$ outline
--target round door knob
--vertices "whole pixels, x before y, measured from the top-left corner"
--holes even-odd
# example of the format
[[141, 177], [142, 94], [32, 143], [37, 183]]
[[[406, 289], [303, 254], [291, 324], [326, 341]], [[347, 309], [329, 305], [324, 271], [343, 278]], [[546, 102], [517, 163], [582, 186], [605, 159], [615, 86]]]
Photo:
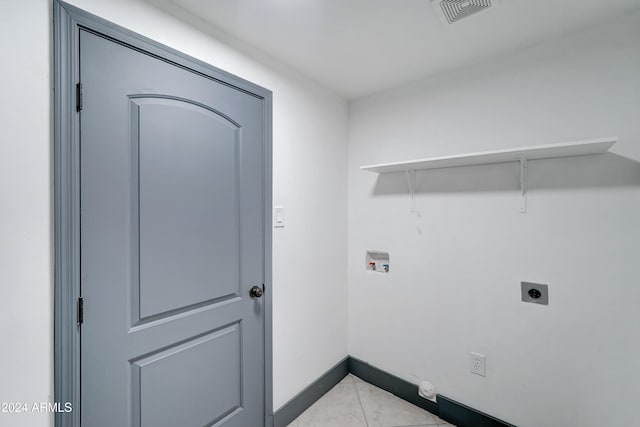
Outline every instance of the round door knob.
[[249, 293], [252, 298], [258, 298], [262, 297], [263, 293], [263, 289], [259, 286], [254, 286], [250, 289]]

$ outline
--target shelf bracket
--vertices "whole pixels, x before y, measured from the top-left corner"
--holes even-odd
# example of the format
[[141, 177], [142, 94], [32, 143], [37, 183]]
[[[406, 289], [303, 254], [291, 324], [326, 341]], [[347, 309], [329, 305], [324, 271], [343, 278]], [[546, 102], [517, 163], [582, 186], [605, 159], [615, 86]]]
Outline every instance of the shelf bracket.
[[407, 170], [406, 171], [406, 177], [408, 185], [410, 196], [410, 211], [411, 213], [415, 212], [415, 185], [416, 181], [415, 176], [415, 170], [411, 169]]
[[522, 203], [520, 213], [526, 213], [527, 209], [527, 159], [523, 156], [519, 157], [520, 165], [520, 182]]

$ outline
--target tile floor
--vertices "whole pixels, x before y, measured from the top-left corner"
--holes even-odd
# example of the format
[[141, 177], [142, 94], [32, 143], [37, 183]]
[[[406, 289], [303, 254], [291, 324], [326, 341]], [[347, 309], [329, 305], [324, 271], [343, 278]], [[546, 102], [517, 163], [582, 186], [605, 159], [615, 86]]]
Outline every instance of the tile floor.
[[350, 374], [291, 423], [288, 427], [416, 427], [453, 426], [434, 415]]

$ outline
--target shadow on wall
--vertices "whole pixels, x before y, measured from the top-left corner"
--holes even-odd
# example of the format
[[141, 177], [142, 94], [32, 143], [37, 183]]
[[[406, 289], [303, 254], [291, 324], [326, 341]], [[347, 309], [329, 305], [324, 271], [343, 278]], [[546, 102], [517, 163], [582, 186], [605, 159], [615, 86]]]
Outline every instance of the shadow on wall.
[[[585, 188], [640, 186], [640, 163], [612, 153], [595, 155], [549, 159], [532, 160], [528, 161], [527, 186], [528, 191], [541, 189], [548, 190], [578, 189]], [[416, 171], [415, 194], [438, 193], [520, 191], [520, 165], [516, 162], [491, 164]], [[406, 194], [408, 190], [407, 179], [404, 173], [379, 174], [371, 195], [378, 196], [397, 194]]]

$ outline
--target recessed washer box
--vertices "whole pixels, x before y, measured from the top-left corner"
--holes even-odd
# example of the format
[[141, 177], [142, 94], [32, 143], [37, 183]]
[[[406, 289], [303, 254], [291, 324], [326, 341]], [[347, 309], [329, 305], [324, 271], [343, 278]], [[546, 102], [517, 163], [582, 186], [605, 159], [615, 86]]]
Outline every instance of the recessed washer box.
[[548, 300], [549, 296], [548, 291], [548, 284], [541, 284], [530, 282], [521, 282], [521, 297], [523, 302], [526, 302], [544, 305], [548, 305]]
[[390, 269], [389, 254], [388, 252], [377, 251], [371, 250], [367, 250], [366, 254], [365, 263], [365, 270], [372, 272], [384, 273], [388, 273]]

